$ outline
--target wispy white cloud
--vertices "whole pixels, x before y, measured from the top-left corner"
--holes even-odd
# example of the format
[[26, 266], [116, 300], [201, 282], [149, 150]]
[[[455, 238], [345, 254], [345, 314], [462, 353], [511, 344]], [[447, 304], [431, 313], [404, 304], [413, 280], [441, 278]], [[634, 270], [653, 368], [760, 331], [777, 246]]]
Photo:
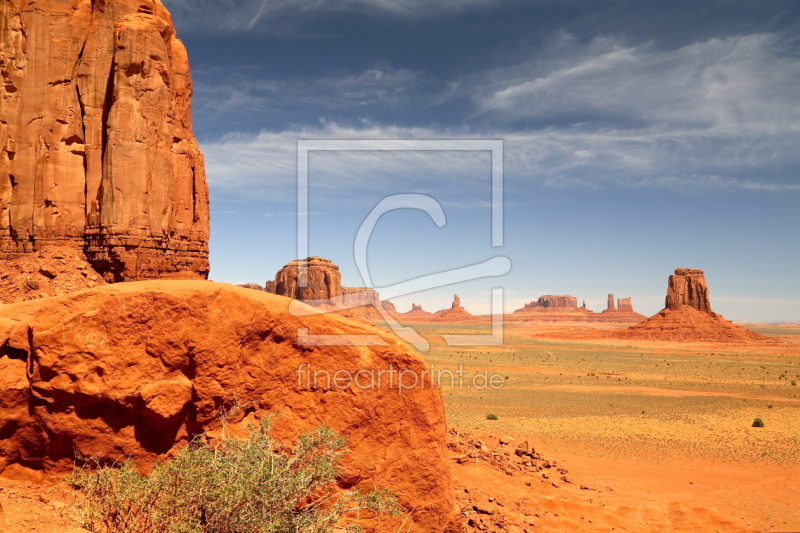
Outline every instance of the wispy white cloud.
[[612, 37], [598, 37], [586, 45], [578, 43], [570, 34], [559, 33], [540, 55], [529, 62], [483, 74], [473, 97], [480, 111], [502, 115], [507, 119], [560, 117], [577, 122], [628, 124], [633, 127], [645, 125], [660, 125], [665, 128], [695, 128], [716, 135], [739, 135], [745, 127], [747, 132], [762, 135], [800, 131], [800, 96], [794, 88], [800, 76], [800, 61], [797, 56], [778, 53], [779, 38], [770, 34], [736, 36], [696, 43], [674, 50], [658, 50], [649, 45], [630, 46]]
[[[795, 90], [800, 77], [800, 57], [779, 53], [780, 42], [774, 35], [752, 35], [709, 40], [667, 52], [647, 46], [631, 46], [607, 36], [582, 45], [566, 34], [559, 34], [541, 55], [524, 64], [458, 79], [455, 94], [471, 94], [479, 114], [470, 126], [399, 127], [365, 120], [348, 124], [333, 121], [252, 135], [230, 134], [217, 142], [204, 143], [212, 186], [219, 189], [278, 190], [293, 194], [296, 140], [305, 139], [505, 139], [507, 176], [513, 180], [530, 180], [552, 188], [643, 188], [698, 192], [717, 190], [775, 192], [800, 190], [800, 92]], [[270, 81], [241, 83], [242, 91], [216, 97], [222, 111], [228, 106], [254, 107], [257, 98], [269, 105], [290, 100], [332, 109], [378, 103], [383, 106], [406, 105], [424, 76], [420, 73], [377, 67], [358, 74], [322, 79], [303, 84]], [[421, 189], [426, 179], [466, 184], [485, 164], [483, 156], [462, 154], [437, 159], [426, 156], [339, 153], [315, 160], [323, 169], [320, 185], [331, 190], [379, 190], [391, 176], [403, 175]]]
[[196, 84], [195, 113], [202, 113], [208, 121], [212, 117], [240, 114], [252, 117], [254, 113], [267, 112], [271, 110], [315, 106], [329, 110], [347, 109], [356, 111], [367, 106], [377, 105], [386, 108], [408, 104], [425, 81], [421, 74], [385, 66], [376, 66], [359, 73], [308, 79], [292, 79], [275, 80], [254, 78], [247, 69], [226, 67], [200, 73], [199, 80]]
[[229, 32], [253, 30], [260, 25], [271, 31], [285, 32], [287, 25], [291, 25], [291, 18], [307, 14], [338, 12], [369, 12], [386, 13], [391, 15], [417, 18], [462, 11], [469, 8], [496, 4], [498, 0], [438, 0], [434, 2], [427, 0], [162, 0], [185, 29], [202, 29]]
[[[693, 192], [717, 190], [784, 191], [800, 191], [800, 175], [792, 181], [741, 178], [733, 175], [695, 173], [690, 162], [705, 156], [704, 166], [715, 166], [707, 160], [716, 160], [719, 172], [737, 170], [743, 159], [718, 153], [719, 142], [693, 130], [672, 132], [666, 140], [661, 133], [645, 131], [635, 133], [611, 131], [587, 133], [548, 129], [543, 131], [504, 133], [498, 130], [478, 132], [467, 129], [406, 128], [366, 123], [359, 126], [326, 123], [316, 127], [307, 127], [277, 132], [263, 132], [257, 135], [230, 134], [217, 142], [203, 144], [210, 183], [216, 189], [291, 198], [296, 182], [296, 146], [299, 139], [505, 139], [505, 172], [509, 180], [530, 180], [551, 188], [645, 188]], [[426, 181], [450, 181], [461, 188], [484, 179], [488, 169], [488, 154], [470, 152], [441, 154], [433, 153], [334, 152], [311, 157], [311, 170], [316, 187], [345, 194], [349, 191], [380, 190], [401, 175], [409, 187], [424, 188]], [[678, 151], [674, 146], [676, 140], [684, 147]], [[578, 152], [590, 152], [593, 156], [588, 157]]]

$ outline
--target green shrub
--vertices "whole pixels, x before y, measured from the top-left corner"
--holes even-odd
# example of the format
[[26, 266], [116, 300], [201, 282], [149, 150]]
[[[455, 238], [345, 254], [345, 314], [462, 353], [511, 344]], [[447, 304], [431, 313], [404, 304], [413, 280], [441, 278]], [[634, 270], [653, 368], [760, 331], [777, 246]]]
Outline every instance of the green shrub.
[[792, 380], [791, 382], [791, 386], [797, 386], [797, 385], [796, 381]]
[[[76, 519], [81, 526], [94, 533], [325, 533], [334, 531], [345, 512], [356, 523], [359, 511], [368, 509], [377, 513], [397, 513], [396, 497], [387, 491], [374, 491], [364, 494], [354, 490], [341, 495], [334, 483], [345, 444], [344, 440], [325, 426], [300, 437], [298, 446], [290, 451], [282, 451], [270, 435], [268, 422], [262, 422], [258, 428], [250, 426], [248, 438], [223, 437], [211, 445], [203, 435], [181, 449], [172, 460], [157, 463], [148, 476], [139, 475], [134, 461], [128, 460], [104, 468], [97, 459], [84, 460], [83, 465], [77, 467], [67, 481], [84, 494], [76, 507]], [[358, 531], [354, 523], [345, 530]]]
[[751, 427], [762, 428], [764, 427], [764, 423], [762, 419], [760, 418], [756, 418], [753, 423]]
[[486, 418], [489, 420], [498, 420], [498, 416], [495, 414], [490, 414], [492, 413], [488, 414], [487, 413]]

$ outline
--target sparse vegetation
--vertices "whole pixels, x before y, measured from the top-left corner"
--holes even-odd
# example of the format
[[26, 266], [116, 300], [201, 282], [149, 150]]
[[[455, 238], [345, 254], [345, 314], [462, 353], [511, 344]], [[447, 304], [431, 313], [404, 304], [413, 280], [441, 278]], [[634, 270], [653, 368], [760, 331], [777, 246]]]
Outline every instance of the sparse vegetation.
[[499, 420], [498, 415], [491, 413], [489, 414], [487, 414], [486, 417], [489, 420]]
[[756, 418], [753, 423], [751, 427], [762, 428], [764, 427], [764, 423], [762, 419], [760, 418]]
[[[148, 476], [140, 475], [133, 460], [105, 467], [97, 459], [89, 459], [76, 469], [67, 481], [84, 494], [76, 509], [76, 521], [93, 533], [324, 533], [339, 529], [358, 531], [358, 514], [366, 510], [380, 514], [397, 512], [396, 497], [387, 491], [374, 491], [364, 494], [354, 490], [341, 494], [334, 482], [346, 442], [325, 426], [300, 437], [298, 445], [292, 451], [284, 450], [271, 438], [267, 421], [256, 428], [249, 426], [249, 435], [242, 439], [224, 435], [215, 442], [202, 436], [184, 448], [171, 460], [157, 463]], [[340, 520], [347, 512], [349, 525], [343, 526]]]

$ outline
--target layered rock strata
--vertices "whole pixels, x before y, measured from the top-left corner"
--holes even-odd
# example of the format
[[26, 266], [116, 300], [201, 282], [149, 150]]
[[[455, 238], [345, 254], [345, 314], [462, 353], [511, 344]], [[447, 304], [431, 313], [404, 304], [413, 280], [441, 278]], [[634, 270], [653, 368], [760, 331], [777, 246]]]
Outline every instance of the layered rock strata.
[[[218, 431], [220, 411], [238, 404], [244, 406], [229, 422], [242, 427], [274, 412], [273, 435], [281, 442], [291, 446], [299, 433], [324, 423], [347, 438], [349, 450], [342, 465], [341, 484], [347, 488], [387, 488], [398, 495], [404, 516], [373, 524], [366, 531], [395, 532], [413, 524], [413, 532], [460, 532], [446, 447], [444, 408], [440, 390], [426, 385], [392, 391], [389, 380], [358, 386], [352, 381], [336, 385], [324, 375], [385, 371], [413, 372], [425, 379], [426, 366], [407, 345], [375, 328], [332, 315], [297, 317], [288, 312], [290, 300], [259, 291], [205, 281], [148, 281], [105, 286], [66, 296], [0, 306], [0, 473], [13, 463], [55, 474], [69, 473], [76, 453], [109, 462], [128, 456], [144, 467], [171, 456], [199, 433]], [[376, 335], [384, 341], [383, 346], [299, 346], [297, 333], [304, 328], [312, 335]]]
[[0, 140], [0, 255], [6, 258], [56, 245], [81, 249], [92, 266], [109, 282], [157, 278], [194, 278], [207, 277], [209, 224], [208, 194], [202, 154], [192, 133], [191, 112], [192, 85], [186, 49], [176, 37], [170, 14], [158, 0], [110, 0], [99, 2], [41, 2], [1, 0], [0, 5]]

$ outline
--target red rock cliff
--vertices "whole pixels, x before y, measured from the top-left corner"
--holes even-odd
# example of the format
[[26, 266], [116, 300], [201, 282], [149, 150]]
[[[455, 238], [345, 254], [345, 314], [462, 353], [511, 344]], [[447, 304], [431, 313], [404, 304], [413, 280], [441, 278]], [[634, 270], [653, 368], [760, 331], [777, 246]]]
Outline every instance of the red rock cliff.
[[190, 107], [192, 86], [186, 50], [176, 36], [169, 12], [158, 0], [56, 1], [0, 0], [0, 132], [0, 253], [7, 257], [55, 245], [82, 248], [92, 266], [110, 282], [155, 278], [207, 277], [209, 224], [208, 195], [203, 159], [192, 131]]
[[702, 270], [698, 269], [684, 269], [680, 268], [675, 270], [675, 274], [669, 278], [665, 307], [669, 309], [678, 309], [682, 305], [687, 305], [701, 311], [711, 313], [711, 309], [709, 297], [709, 290]]

